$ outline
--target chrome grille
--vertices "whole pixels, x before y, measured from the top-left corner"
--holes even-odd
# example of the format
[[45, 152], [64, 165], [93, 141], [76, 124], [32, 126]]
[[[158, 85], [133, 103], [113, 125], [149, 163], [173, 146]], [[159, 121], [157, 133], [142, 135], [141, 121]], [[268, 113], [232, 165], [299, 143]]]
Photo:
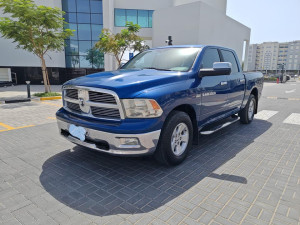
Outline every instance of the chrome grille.
[[78, 99], [78, 90], [76, 89], [67, 89], [66, 92], [66, 96], [73, 99]]
[[124, 119], [124, 112], [123, 112], [120, 100], [115, 92], [109, 90], [97, 88], [82, 87], [78, 86], [65, 86], [63, 91], [64, 95], [64, 107], [71, 112], [87, 116], [94, 118], [99, 118], [111, 120], [117, 120]]
[[120, 117], [120, 113], [118, 109], [103, 108], [99, 107], [93, 107], [92, 105], [91, 110], [91, 112], [93, 116], [103, 118], [108, 118], [119, 119]]
[[77, 112], [81, 112], [81, 110], [79, 104], [76, 104], [71, 102], [67, 102], [67, 107], [72, 110]]
[[89, 100], [93, 102], [96, 102], [110, 104], [117, 104], [116, 100], [114, 96], [110, 94], [104, 93], [99, 92], [89, 91]]

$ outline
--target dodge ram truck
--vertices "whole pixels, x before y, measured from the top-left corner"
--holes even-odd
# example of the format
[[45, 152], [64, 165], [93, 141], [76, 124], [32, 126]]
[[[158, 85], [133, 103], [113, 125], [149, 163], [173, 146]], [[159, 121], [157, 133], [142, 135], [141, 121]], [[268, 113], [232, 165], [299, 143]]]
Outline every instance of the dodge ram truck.
[[163, 47], [147, 50], [137, 55], [118, 70], [93, 74], [71, 80], [65, 83], [62, 88], [63, 94], [63, 106], [56, 114], [60, 134], [75, 144], [114, 155], [129, 156], [154, 155], [155, 159], [166, 165], [176, 165], [184, 161], [193, 144], [198, 144], [200, 134], [210, 134], [238, 120], [244, 124], [250, 124], [256, 113], [263, 86], [263, 76], [260, 72], [244, 73], [234, 50], [218, 46], [189, 45], [185, 46], [173, 46]]

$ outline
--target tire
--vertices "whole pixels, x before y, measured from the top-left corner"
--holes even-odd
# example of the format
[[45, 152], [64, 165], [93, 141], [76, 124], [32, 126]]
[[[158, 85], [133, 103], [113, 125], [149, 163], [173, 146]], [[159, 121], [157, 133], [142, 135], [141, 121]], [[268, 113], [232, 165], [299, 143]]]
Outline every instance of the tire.
[[192, 147], [193, 131], [193, 127], [192, 122], [190, 118], [186, 113], [179, 111], [172, 111], [165, 122], [158, 144], [157, 148], [154, 155], [155, 158], [159, 163], [170, 166], [171, 165], [177, 165], [183, 162], [187, 156], [189, 151]]
[[244, 109], [241, 110], [239, 114], [240, 118], [240, 122], [244, 124], [250, 124], [253, 120], [257, 105], [255, 96], [251, 94], [248, 100], [247, 104]]

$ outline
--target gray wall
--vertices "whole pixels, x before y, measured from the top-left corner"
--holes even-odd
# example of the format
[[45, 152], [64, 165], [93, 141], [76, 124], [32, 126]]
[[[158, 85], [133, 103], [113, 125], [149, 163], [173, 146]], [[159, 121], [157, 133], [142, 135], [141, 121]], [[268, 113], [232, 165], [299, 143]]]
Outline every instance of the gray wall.
[[[40, 61], [38, 57], [24, 50], [16, 49], [16, 44], [12, 43], [12, 40], [8, 40], [0, 37], [0, 47], [1, 51], [0, 56], [0, 66], [11, 67], [15, 66], [22, 67], [40, 67]], [[56, 52], [50, 52], [46, 59], [46, 63], [48, 67], [65, 67], [65, 55], [64, 51], [58, 53]], [[42, 3], [45, 5], [53, 7], [57, 7], [61, 9], [61, 0], [49, 0], [45, 1], [41, 0], [34, 1], [39, 4]], [[0, 13], [0, 17], [6, 16], [1, 12]]]

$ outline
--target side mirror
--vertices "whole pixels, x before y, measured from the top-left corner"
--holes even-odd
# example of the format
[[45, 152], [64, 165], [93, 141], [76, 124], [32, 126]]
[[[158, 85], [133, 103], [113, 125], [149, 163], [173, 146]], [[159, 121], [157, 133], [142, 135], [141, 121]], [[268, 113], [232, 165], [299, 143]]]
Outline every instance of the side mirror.
[[230, 75], [231, 73], [232, 68], [232, 64], [229, 62], [216, 62], [213, 64], [213, 68], [200, 69], [199, 77], [210, 76], [226, 75]]

